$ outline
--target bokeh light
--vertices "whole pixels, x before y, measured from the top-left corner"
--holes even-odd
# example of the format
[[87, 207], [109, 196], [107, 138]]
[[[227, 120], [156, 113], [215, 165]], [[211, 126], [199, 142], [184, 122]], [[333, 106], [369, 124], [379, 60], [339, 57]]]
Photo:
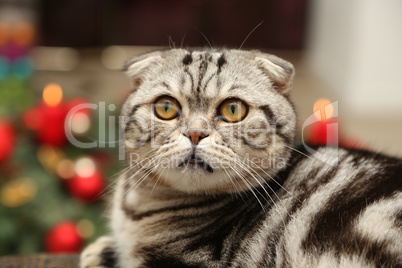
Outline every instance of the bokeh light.
[[28, 46], [33, 43], [33, 42], [35, 35], [35, 28], [32, 23], [26, 22], [19, 22], [18, 24], [14, 25], [12, 33], [12, 39], [18, 44], [22, 46]]
[[50, 83], [44, 88], [43, 95], [43, 99], [46, 104], [50, 106], [56, 106], [61, 102], [63, 95], [62, 89], [60, 85], [55, 83]]
[[332, 117], [334, 113], [334, 108], [330, 100], [329, 100], [325, 98], [320, 98], [322, 99], [319, 99], [314, 103], [313, 110], [315, 117], [319, 120], [323, 121], [328, 119]]
[[77, 160], [75, 166], [75, 171], [78, 176], [85, 178], [92, 176], [96, 171], [96, 167], [95, 163], [91, 158], [87, 157], [84, 157]]
[[79, 235], [84, 238], [89, 238], [94, 234], [95, 230], [94, 224], [89, 220], [87, 219], [81, 219], [77, 224], [77, 230]]
[[10, 34], [9, 25], [1, 21], [0, 22], [0, 45], [4, 45], [9, 39], [10, 38]]
[[30, 178], [21, 178], [19, 179], [15, 179], [9, 182], [1, 188], [0, 196], [2, 204], [7, 207], [18, 207], [24, 205], [30, 201], [36, 196], [37, 192], [37, 186], [34, 180]]

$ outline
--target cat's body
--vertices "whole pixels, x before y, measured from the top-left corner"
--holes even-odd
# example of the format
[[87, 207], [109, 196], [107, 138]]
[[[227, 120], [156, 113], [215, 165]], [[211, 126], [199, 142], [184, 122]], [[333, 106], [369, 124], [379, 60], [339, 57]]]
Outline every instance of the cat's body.
[[103, 238], [91, 245], [82, 253], [81, 267], [98, 267], [106, 262], [102, 259], [102, 249], [112, 247], [120, 267], [310, 267], [399, 267], [402, 263], [402, 160], [364, 151], [322, 147], [310, 148], [310, 152], [292, 148], [295, 134], [296, 115], [288, 96], [293, 76], [293, 66], [274, 56], [257, 52], [230, 50], [215, 51], [211, 50], [188, 51], [183, 48], [147, 54], [128, 63], [127, 72], [132, 78], [135, 88], [123, 107], [121, 114], [131, 119], [123, 123], [128, 160], [132, 166], [118, 179], [110, 216], [112, 231], [112, 238]]

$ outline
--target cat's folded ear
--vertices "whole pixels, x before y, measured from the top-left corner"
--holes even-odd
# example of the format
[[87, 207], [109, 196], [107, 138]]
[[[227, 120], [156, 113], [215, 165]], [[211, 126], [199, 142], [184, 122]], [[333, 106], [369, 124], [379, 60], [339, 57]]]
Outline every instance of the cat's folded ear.
[[295, 72], [294, 68], [292, 64], [274, 55], [264, 53], [260, 53], [256, 55], [255, 59], [258, 63], [262, 71], [267, 74], [272, 81], [274, 86], [280, 93], [285, 94], [289, 93], [292, 87], [293, 79]]
[[123, 68], [123, 70], [127, 75], [130, 79], [134, 87], [135, 88], [136, 88], [142, 83], [142, 79], [147, 72], [148, 71], [152, 68], [152, 65], [156, 64], [162, 60], [162, 54], [160, 51], [157, 51], [145, 54], [144, 54], [140, 56], [129, 59], [125, 64]]

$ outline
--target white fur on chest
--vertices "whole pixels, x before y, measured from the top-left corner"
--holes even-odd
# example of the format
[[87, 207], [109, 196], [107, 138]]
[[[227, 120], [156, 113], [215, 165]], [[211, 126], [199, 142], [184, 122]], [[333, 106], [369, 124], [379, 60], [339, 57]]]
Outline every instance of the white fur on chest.
[[[141, 257], [136, 253], [136, 249], [138, 246], [138, 242], [144, 239], [142, 230], [144, 227], [144, 221], [134, 221], [127, 217], [126, 213], [122, 209], [123, 188], [120, 182], [116, 190], [113, 200], [113, 206], [111, 216], [111, 222], [112, 234], [116, 242], [117, 251], [119, 254], [119, 267], [139, 267], [143, 261]], [[127, 194], [127, 200], [131, 206], [137, 207], [141, 206], [138, 194], [134, 191]]]

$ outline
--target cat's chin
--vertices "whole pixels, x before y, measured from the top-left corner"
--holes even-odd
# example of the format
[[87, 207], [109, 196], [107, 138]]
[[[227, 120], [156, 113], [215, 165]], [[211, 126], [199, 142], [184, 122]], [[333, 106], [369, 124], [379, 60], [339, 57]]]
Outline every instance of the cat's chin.
[[224, 175], [225, 174], [220, 168], [213, 169], [213, 172], [208, 171], [204, 166], [200, 166], [197, 164], [188, 164], [181, 167], [173, 168], [164, 171], [163, 176], [165, 181], [171, 188], [179, 191], [193, 194], [216, 193], [231, 192], [232, 190], [228, 190], [227, 187], [228, 182]]
[[215, 172], [213, 171], [215, 170], [211, 167], [212, 166], [205, 161], [204, 161], [200, 158], [197, 157], [193, 154], [178, 165], [178, 169], [182, 171], [183, 173], [187, 172], [192, 174], [196, 172], [205, 171], [211, 173]]

